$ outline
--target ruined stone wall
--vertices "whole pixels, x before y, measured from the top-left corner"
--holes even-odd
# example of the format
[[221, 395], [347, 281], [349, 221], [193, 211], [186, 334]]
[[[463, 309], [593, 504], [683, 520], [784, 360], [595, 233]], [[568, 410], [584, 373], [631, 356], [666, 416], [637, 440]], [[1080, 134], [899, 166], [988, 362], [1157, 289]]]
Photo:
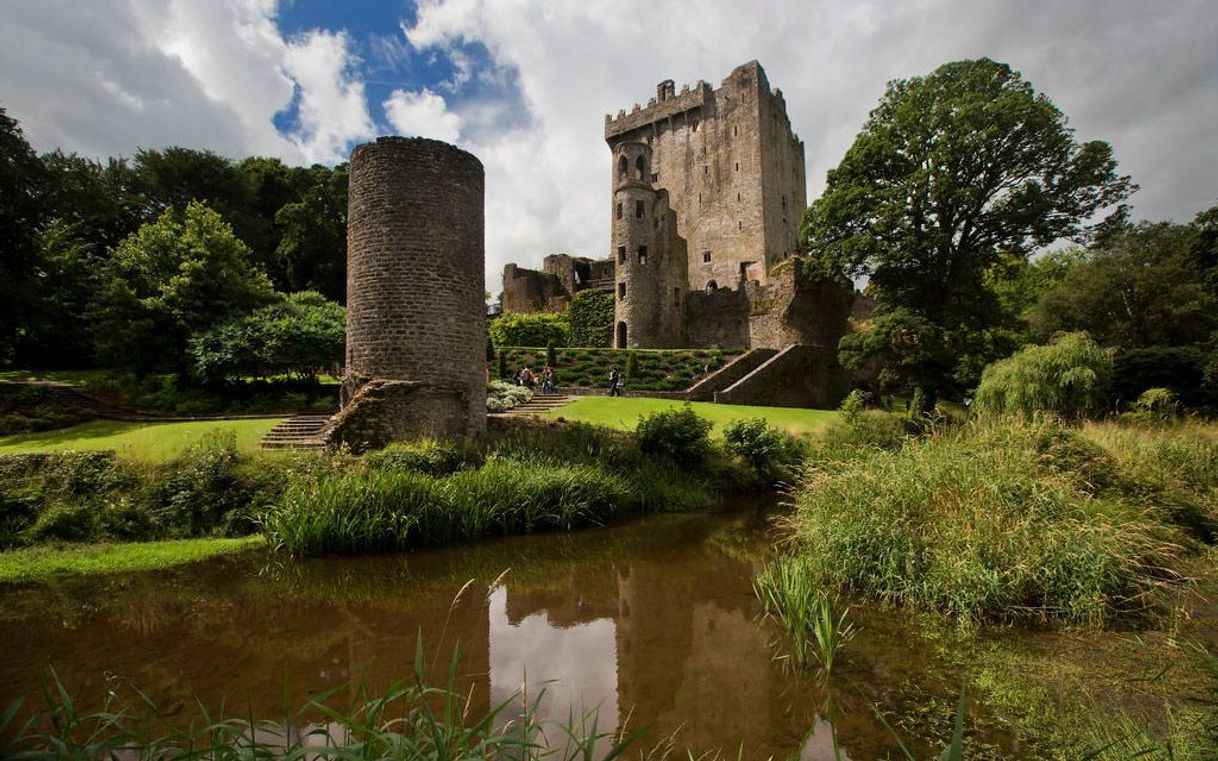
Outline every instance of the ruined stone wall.
[[850, 379], [838, 363], [836, 350], [801, 344], [794, 344], [787, 347], [728, 389], [714, 394], [714, 400], [718, 403], [745, 404], [767, 406], [830, 408], [838, 406], [848, 389]]
[[743, 289], [720, 289], [713, 292], [701, 291], [689, 291], [685, 296], [685, 346], [696, 348], [750, 349], [749, 326], [749, 298]]
[[848, 331], [850, 313], [855, 298], [851, 283], [825, 280], [803, 274], [803, 259], [793, 258], [771, 270], [769, 285], [751, 290], [748, 322], [749, 344], [752, 348], [765, 347], [780, 349], [791, 344], [804, 344], [835, 350], [841, 337]]
[[[477, 157], [443, 142], [418, 138], [387, 137], [355, 147], [351, 155], [348, 198], [347, 337], [343, 406], [330, 433], [330, 442], [372, 446], [424, 434], [449, 438], [481, 435], [485, 432], [484, 171]], [[360, 439], [375, 432], [376, 440]]]
[[570, 293], [556, 274], [519, 267], [514, 264], [507, 264], [504, 269], [501, 305], [504, 311], [519, 313], [544, 312], [562, 312], [568, 302]]
[[[767, 264], [774, 264], [793, 251], [801, 212], [806, 202], [802, 143], [791, 131], [781, 93], [771, 93], [763, 68], [754, 61], [736, 68], [716, 91], [700, 81], [695, 88], [675, 95], [669, 82], [662, 83], [648, 107], [606, 118], [605, 135], [611, 148], [625, 142], [644, 142], [653, 149], [652, 178], [655, 188], [668, 190], [671, 208], [677, 213], [679, 234], [687, 241], [689, 290], [703, 290], [712, 280], [718, 287], [735, 287], [745, 270], [761, 283], [766, 281]], [[783, 214], [782, 200], [785, 196], [788, 214]]]

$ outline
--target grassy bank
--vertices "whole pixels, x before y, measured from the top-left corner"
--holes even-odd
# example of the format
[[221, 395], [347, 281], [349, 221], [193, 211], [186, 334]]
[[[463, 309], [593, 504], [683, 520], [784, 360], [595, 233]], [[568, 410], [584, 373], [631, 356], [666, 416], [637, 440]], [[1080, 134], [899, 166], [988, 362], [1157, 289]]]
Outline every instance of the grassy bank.
[[[689, 405], [697, 414], [713, 423], [712, 435], [720, 437], [726, 426], [735, 421], [750, 418], [761, 418], [771, 425], [795, 436], [804, 436], [817, 433], [839, 416], [836, 411], [793, 408], [771, 407], [694, 402]], [[686, 403], [673, 400], [594, 396], [576, 398], [562, 408], [548, 413], [549, 417], [609, 427], [619, 430], [634, 430], [641, 416], [661, 411], [682, 408]]]
[[1029, 621], [1097, 625], [1151, 614], [1166, 591], [1181, 583], [1183, 562], [1214, 537], [1218, 516], [1218, 451], [1213, 427], [1190, 423], [1157, 428], [1132, 428], [1109, 422], [1073, 429], [1050, 423], [1023, 423], [1007, 420], [988, 425], [973, 424], [885, 449], [857, 448], [852, 458], [822, 460], [809, 470], [799, 490], [789, 528], [804, 570], [817, 584], [944, 614], [966, 623]]
[[135, 543], [110, 543], [30, 547], [0, 552], [0, 583], [36, 582], [69, 575], [104, 574], [159, 570], [264, 546], [265, 542], [261, 535], [236, 538], [213, 538]]
[[[556, 368], [560, 385], [598, 388], [607, 386], [609, 371], [615, 367], [626, 376], [628, 388], [643, 390], [674, 391], [687, 389], [698, 378], [716, 370], [742, 352], [713, 349], [630, 350], [604, 348], [559, 347], [555, 350]], [[523, 367], [531, 368], [536, 372], [548, 364], [546, 360], [547, 352], [544, 347], [506, 347], [501, 350], [509, 374]], [[630, 369], [632, 355], [634, 368]]]
[[232, 432], [239, 451], [250, 452], [256, 450], [261, 439], [281, 418], [262, 418], [249, 420], [158, 423], [98, 420], [58, 430], [0, 437], [0, 455], [74, 450], [81, 451], [113, 450], [124, 457], [141, 462], [162, 462], [181, 455], [213, 431]]

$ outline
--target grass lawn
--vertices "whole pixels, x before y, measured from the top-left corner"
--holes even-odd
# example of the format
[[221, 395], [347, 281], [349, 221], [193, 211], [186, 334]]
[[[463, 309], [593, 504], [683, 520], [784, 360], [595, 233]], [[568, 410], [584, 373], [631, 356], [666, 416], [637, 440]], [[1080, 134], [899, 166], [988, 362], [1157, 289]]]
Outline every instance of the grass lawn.
[[[720, 437], [725, 426], [735, 420], [754, 417], [764, 418], [772, 425], [798, 436], [815, 433], [837, 417], [837, 411], [795, 408], [771, 407], [693, 402], [692, 407], [701, 416], [713, 422], [712, 436]], [[623, 430], [634, 430], [640, 415], [681, 406], [684, 402], [664, 399], [588, 396], [577, 398], [561, 408], [547, 413], [551, 417], [612, 427]]]
[[100, 420], [58, 430], [0, 437], [0, 455], [8, 454], [63, 450], [116, 450], [120, 455], [136, 460], [152, 462], [171, 459], [197, 442], [207, 433], [214, 430], [233, 431], [236, 435], [238, 448], [243, 451], [256, 450], [263, 435], [283, 418], [264, 418], [245, 420], [159, 423], [110, 421]]
[[61, 547], [43, 546], [0, 552], [0, 583], [40, 581], [59, 576], [87, 574], [101, 574], [157, 570], [251, 549], [265, 545], [265, 539], [259, 535], [239, 538], [213, 538], [131, 543], [66, 545]]

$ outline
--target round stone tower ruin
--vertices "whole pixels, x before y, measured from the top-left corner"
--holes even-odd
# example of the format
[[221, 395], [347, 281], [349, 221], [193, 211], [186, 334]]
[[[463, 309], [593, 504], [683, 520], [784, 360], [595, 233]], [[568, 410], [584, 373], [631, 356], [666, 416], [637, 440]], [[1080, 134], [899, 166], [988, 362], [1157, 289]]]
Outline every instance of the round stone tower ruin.
[[455, 439], [481, 436], [486, 430], [484, 235], [484, 171], [481, 162], [471, 154], [443, 142], [420, 138], [384, 137], [354, 148], [349, 163], [348, 218], [346, 371], [341, 390], [341, 408], [327, 432], [329, 444], [345, 443], [358, 451], [421, 436]]

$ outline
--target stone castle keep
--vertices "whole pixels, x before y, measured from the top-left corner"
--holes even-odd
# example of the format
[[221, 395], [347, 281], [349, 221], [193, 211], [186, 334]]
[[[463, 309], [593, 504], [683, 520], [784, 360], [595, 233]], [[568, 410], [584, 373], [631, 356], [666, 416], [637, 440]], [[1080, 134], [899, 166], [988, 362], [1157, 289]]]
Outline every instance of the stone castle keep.
[[604, 135], [611, 153], [611, 235], [606, 258], [594, 259], [563, 254], [546, 256], [540, 272], [509, 264], [504, 271], [502, 308], [510, 312], [562, 311], [576, 291], [592, 288], [614, 293], [613, 345], [618, 348], [697, 348], [768, 349], [787, 353], [786, 364], [818, 379], [798, 397], [799, 402], [831, 403], [842, 382], [835, 358], [837, 342], [846, 330], [854, 294], [850, 283], [819, 280], [805, 275], [799, 261], [799, 224], [807, 204], [804, 143], [793, 133], [781, 90], [771, 88], [763, 68], [755, 61], [737, 67], [715, 90], [704, 81], [678, 91], [671, 80], [662, 81], [647, 106], [605, 117]]

